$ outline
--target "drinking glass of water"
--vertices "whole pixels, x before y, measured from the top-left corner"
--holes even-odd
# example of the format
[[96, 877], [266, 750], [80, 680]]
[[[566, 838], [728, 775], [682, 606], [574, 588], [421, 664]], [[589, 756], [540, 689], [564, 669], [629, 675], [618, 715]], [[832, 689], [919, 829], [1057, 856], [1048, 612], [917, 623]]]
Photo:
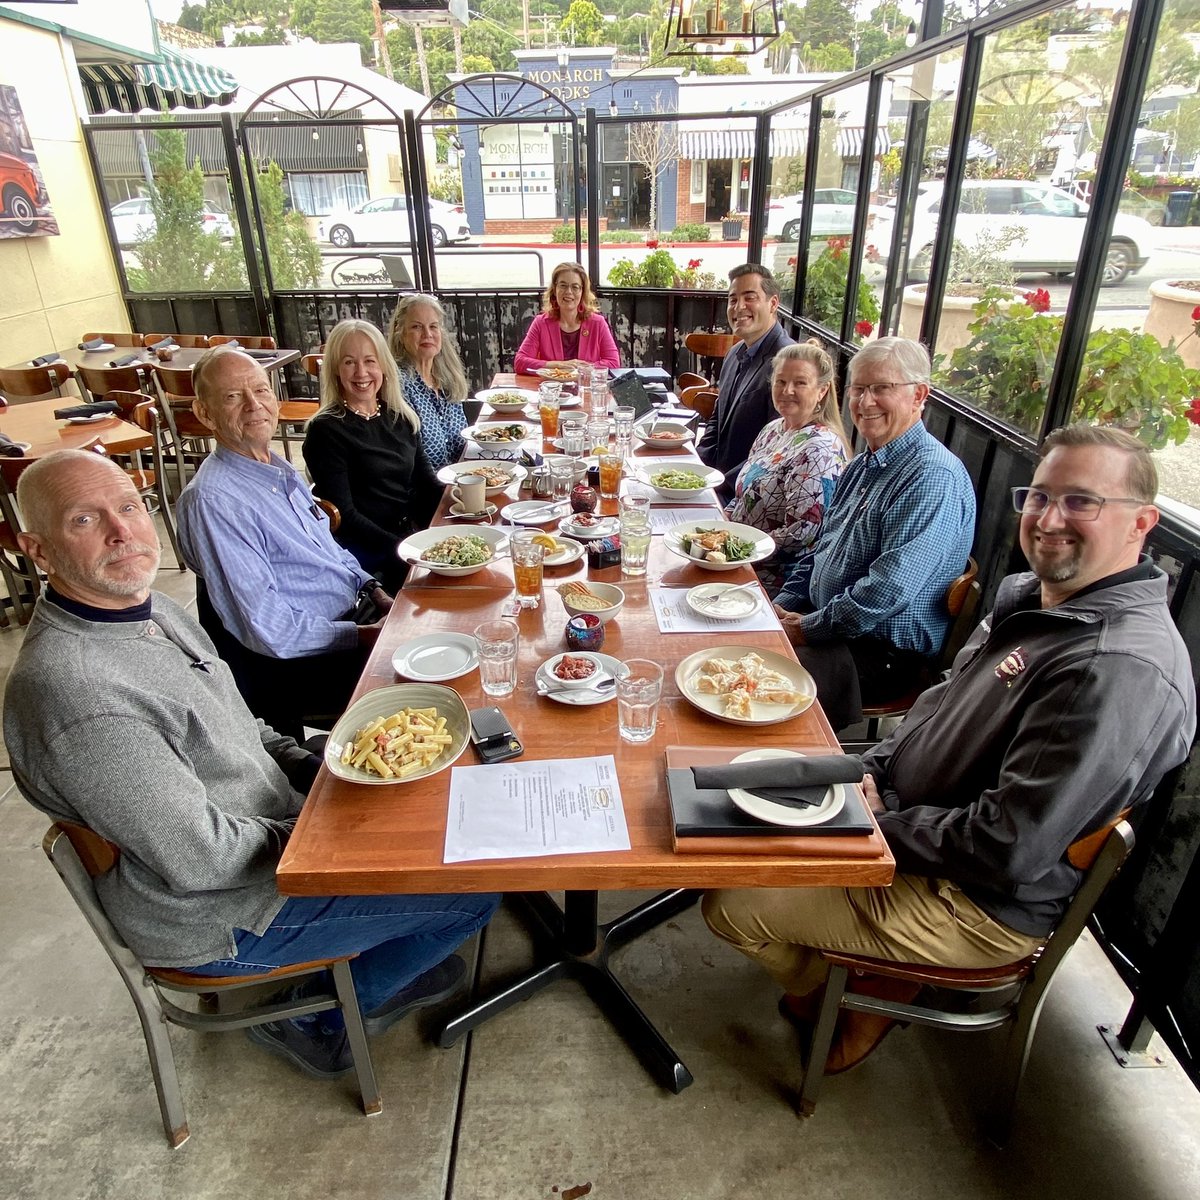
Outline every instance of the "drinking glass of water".
[[615, 673], [618, 711], [618, 729], [621, 739], [634, 743], [643, 743], [652, 739], [656, 730], [657, 713], [662, 693], [664, 673], [661, 665], [650, 660], [634, 658], [619, 664]]

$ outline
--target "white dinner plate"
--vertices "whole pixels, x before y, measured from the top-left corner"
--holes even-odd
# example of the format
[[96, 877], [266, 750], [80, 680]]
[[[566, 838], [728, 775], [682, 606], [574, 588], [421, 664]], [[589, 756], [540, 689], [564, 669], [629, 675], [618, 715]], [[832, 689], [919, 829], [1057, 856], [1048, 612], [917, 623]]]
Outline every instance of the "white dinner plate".
[[[798, 662], [775, 652], [743, 644], [716, 646], [695, 652], [680, 662], [675, 669], [675, 684], [685, 699], [698, 709], [723, 722], [747, 726], [770, 725], [790, 720], [806, 711], [816, 699], [816, 685], [808, 671]], [[767, 667], [786, 678], [792, 690], [802, 693], [802, 700], [792, 705], [778, 705], [751, 701], [751, 715], [747, 717], [728, 716], [724, 714], [725, 700], [723, 695], [696, 691], [694, 680], [705, 660], [715, 658], [737, 660], [751, 652], [757, 654]]]
[[105, 342], [88, 349], [85, 353], [107, 352], [116, 349], [115, 344]]
[[[453, 689], [434, 683], [420, 682], [396, 685], [374, 689], [355, 702], [338, 721], [331, 732], [325, 748], [325, 763], [332, 774], [341, 779], [361, 784], [376, 785], [409, 783], [438, 773], [450, 766], [462, 755], [469, 741], [470, 723], [468, 711], [461, 697]], [[446, 728], [453, 740], [429, 767], [420, 769], [403, 779], [386, 779], [360, 768], [341, 764], [342, 750], [358, 729], [365, 727], [378, 717], [387, 717], [406, 708], [437, 708], [438, 717], [446, 717]]]
[[526, 478], [527, 472], [524, 467], [514, 464], [504, 464], [475, 459], [449, 464], [441, 468], [437, 474], [438, 481], [444, 485], [451, 486], [457, 482], [459, 476], [474, 474], [490, 470], [502, 470], [510, 475], [508, 482], [503, 483], [489, 484], [485, 490], [488, 496], [493, 496], [503, 492], [514, 483], [518, 484]]
[[[539, 398], [538, 393], [534, 390], [511, 387], [505, 388], [500, 387], [483, 389], [476, 393], [475, 399], [486, 403], [496, 410], [507, 413], [516, 412], [532, 404], [536, 404]], [[519, 397], [519, 401], [496, 403], [498, 397]]]
[[560, 520], [569, 509], [569, 501], [563, 500], [556, 503], [550, 499], [516, 501], [505, 506], [501, 511], [501, 519], [509, 523], [532, 527], [549, 525]]
[[603, 517], [597, 523], [590, 525], [576, 525], [576, 514], [571, 514], [560, 522], [559, 531], [567, 536], [587, 541], [610, 536], [617, 534], [620, 528], [620, 520], [616, 517]]
[[[599, 694], [588, 690], [575, 690], [567, 689], [548, 694], [546, 698], [564, 704], [575, 706], [591, 706], [606, 703], [615, 698], [616, 690], [615, 685]], [[589, 652], [593, 653], [604, 673], [599, 679], [613, 677], [621, 664], [619, 660], [603, 653]], [[556, 654], [538, 667], [535, 678], [542, 681], [552, 688], [555, 684], [555, 679], [547, 669], [549, 663], [555, 661], [561, 655]]]
[[[845, 784], [834, 784], [829, 787], [822, 802], [809, 808], [797, 808], [776, 803], [739, 788], [728, 788], [728, 793], [734, 805], [751, 817], [774, 824], [791, 827], [802, 827], [820, 824], [831, 819], [841, 811], [846, 801]], [[803, 753], [780, 748], [763, 748], [746, 752], [732, 759], [732, 763], [750, 762], [773, 758], [804, 757]]]
[[[729, 571], [765, 560], [775, 551], [775, 542], [770, 536], [757, 528], [739, 523], [710, 519], [675, 525], [664, 534], [664, 543], [667, 549], [699, 567], [710, 571]], [[727, 530], [740, 538], [754, 543], [754, 549], [749, 557], [729, 562], [717, 563], [694, 557], [683, 548], [682, 537], [700, 530], [710, 530], [715, 529]]]
[[543, 562], [543, 567], [556, 567], [571, 564], [579, 560], [585, 552], [585, 546], [580, 542], [570, 538], [563, 537], [558, 539], [562, 548], [551, 555], [544, 557]]
[[[501, 420], [468, 426], [461, 431], [462, 437], [485, 449], [516, 448], [536, 434], [540, 436], [540, 430], [527, 423], [517, 421]], [[495, 436], [498, 431], [512, 429], [515, 436], [500, 439]], [[519, 428], [519, 436], [515, 432]]]
[[[667, 466], [659, 464], [638, 469], [637, 478], [651, 488], [662, 498], [672, 500], [681, 500], [694, 499], [703, 495], [706, 490], [716, 487], [724, 481], [724, 474], [717, 469], [708, 467], [701, 463], [684, 461], [675, 466]], [[680, 472], [688, 471], [704, 481], [701, 486], [694, 488], [684, 488], [670, 487], [654, 482], [656, 477], [661, 477], [668, 472]]]
[[396, 673], [413, 680], [425, 682], [435, 682], [457, 678], [476, 668], [478, 664], [478, 645], [474, 637], [461, 633], [447, 632], [421, 636], [402, 643], [393, 653], [392, 662]]
[[92, 424], [108, 420], [118, 416], [118, 413], [101, 413], [88, 416], [83, 416], [67, 418], [67, 423], [79, 425], [84, 424]]
[[[723, 602], [718, 597], [740, 585], [717, 583], [708, 583], [691, 588], [686, 594], [686, 600], [690, 608], [700, 616], [721, 620], [738, 620], [751, 616], [759, 609], [761, 594], [758, 590], [743, 589]], [[711, 606], [699, 602], [707, 599], [717, 600]]]

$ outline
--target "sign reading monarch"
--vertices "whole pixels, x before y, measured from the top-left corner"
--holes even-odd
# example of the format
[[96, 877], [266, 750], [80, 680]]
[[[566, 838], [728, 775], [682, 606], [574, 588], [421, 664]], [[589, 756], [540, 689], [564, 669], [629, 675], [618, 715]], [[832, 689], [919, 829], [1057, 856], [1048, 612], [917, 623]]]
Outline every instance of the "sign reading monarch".
[[51, 208], [40, 166], [29, 135], [15, 87], [0, 82], [0, 238], [59, 235], [59, 228]]

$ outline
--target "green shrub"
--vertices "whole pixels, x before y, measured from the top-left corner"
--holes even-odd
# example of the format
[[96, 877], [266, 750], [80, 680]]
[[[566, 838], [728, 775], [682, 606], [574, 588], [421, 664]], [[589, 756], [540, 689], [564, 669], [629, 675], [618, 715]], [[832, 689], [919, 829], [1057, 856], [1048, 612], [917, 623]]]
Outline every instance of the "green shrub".
[[669, 240], [690, 242], [710, 240], [710, 228], [704, 223], [685, 223], [677, 226], [666, 236]]

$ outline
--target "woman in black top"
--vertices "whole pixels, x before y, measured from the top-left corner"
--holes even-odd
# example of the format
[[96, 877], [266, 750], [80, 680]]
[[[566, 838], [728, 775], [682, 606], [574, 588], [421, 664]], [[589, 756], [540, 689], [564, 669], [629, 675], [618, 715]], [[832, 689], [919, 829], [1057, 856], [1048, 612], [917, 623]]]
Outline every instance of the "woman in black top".
[[380, 331], [367, 321], [345, 320], [334, 327], [327, 341], [320, 376], [321, 407], [306, 429], [304, 455], [316, 495], [335, 504], [340, 511], [341, 523], [334, 535], [390, 593], [401, 585], [408, 568], [396, 555], [396, 544], [411, 532], [426, 528], [437, 506], [442, 490], [420, 444], [420, 419], [403, 397], [396, 363]]

